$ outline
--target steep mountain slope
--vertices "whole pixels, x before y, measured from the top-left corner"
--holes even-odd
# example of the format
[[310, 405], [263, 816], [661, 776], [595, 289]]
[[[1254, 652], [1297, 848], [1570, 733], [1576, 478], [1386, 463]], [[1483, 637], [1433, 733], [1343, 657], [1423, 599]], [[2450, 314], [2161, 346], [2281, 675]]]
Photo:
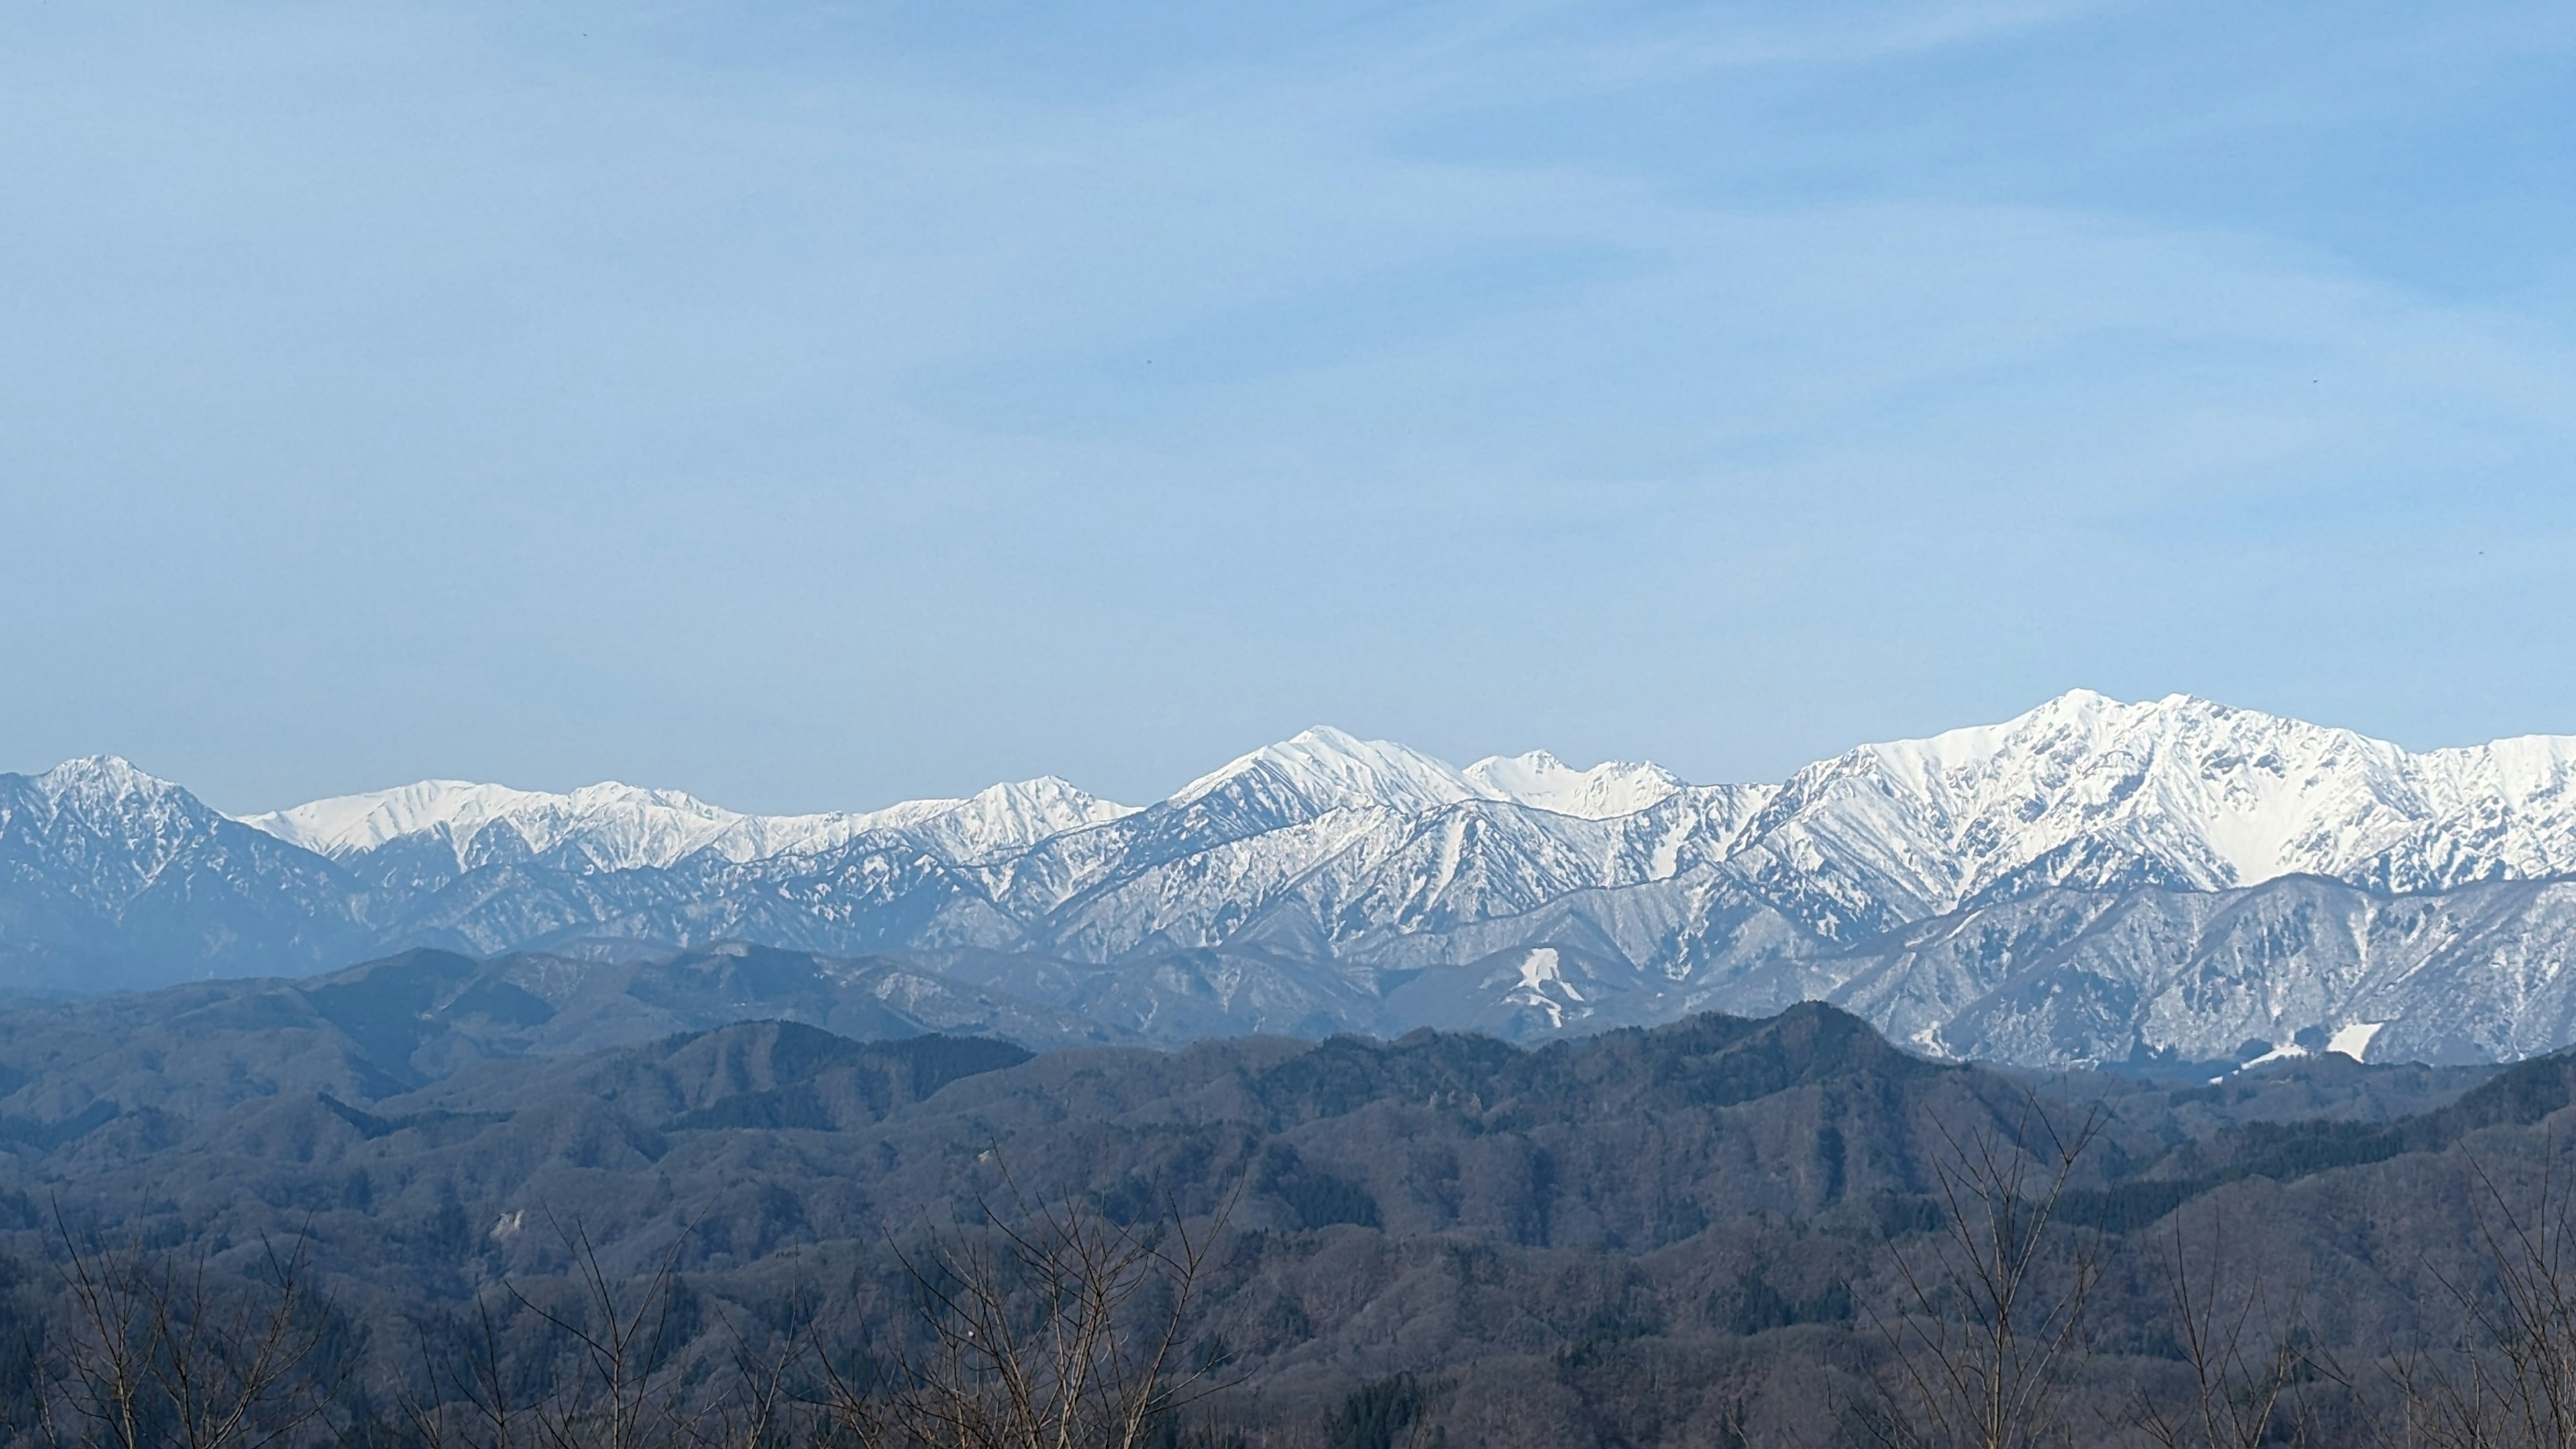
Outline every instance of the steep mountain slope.
[[1857, 955], [1799, 963], [1772, 996], [1834, 999], [1912, 1044], [1944, 1055], [2008, 1060], [2117, 1062], [2157, 1052], [2197, 1061], [2235, 1056], [2246, 1043], [2287, 1050], [2338, 1048], [2369, 1060], [2496, 1061], [2548, 1052], [2576, 1039], [2576, 881], [2502, 882], [2419, 896], [2389, 897], [2318, 877], [2293, 877], [2226, 892], [2139, 891], [2116, 896], [2054, 889], [1913, 925]]
[[2417, 755], [2366, 737], [2181, 696], [2136, 705], [2077, 690], [2005, 724], [1862, 748], [1797, 772], [1767, 808], [1738, 864], [1747, 875], [1813, 893], [1868, 930], [1945, 911], [1976, 899], [2049, 885], [2118, 889], [2153, 885], [2210, 891], [2308, 872], [2401, 893], [2494, 879], [2535, 879], [2576, 870], [2576, 738], [2535, 737]]
[[0, 775], [0, 958], [9, 965], [10, 986], [89, 991], [150, 984], [182, 976], [247, 973], [277, 961], [316, 964], [366, 951], [374, 939], [366, 895], [329, 862], [220, 815], [184, 791], [110, 756], [72, 760], [38, 776]]

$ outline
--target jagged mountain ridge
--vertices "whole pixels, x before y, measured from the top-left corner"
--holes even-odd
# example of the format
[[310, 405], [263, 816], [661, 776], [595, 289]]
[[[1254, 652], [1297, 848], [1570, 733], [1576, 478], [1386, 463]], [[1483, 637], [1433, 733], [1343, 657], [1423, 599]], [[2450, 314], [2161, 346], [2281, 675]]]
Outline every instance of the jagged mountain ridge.
[[[244, 821], [348, 865], [429, 839], [453, 851], [457, 870], [527, 860], [586, 872], [668, 866], [704, 850], [736, 862], [834, 850], [860, 840], [903, 840], [983, 877], [1017, 914], [1054, 910], [1125, 865], [1132, 876], [1169, 859], [1342, 816], [1341, 826], [1280, 843], [1303, 864], [1349, 849], [1356, 815], [1413, 823], [1478, 803], [1536, 811], [1526, 830], [1597, 855], [1598, 886], [1669, 877], [1690, 845], [1732, 860], [1747, 879], [1779, 881], [1816, 924], [1876, 929], [2039, 885], [2233, 887], [2304, 872], [2401, 894], [2496, 879], [2537, 879], [2576, 870], [2576, 737], [2537, 736], [2416, 754], [2361, 735], [2180, 696], [2134, 705], [2077, 690], [2003, 724], [1860, 748], [1800, 770], [1781, 786], [1693, 786], [1655, 765], [1613, 763], [1578, 772], [1543, 752], [1456, 768], [1405, 747], [1320, 728], [1240, 757], [1145, 810], [1106, 801], [1053, 778], [996, 786], [967, 799], [910, 802], [871, 812], [759, 817], [726, 811], [679, 793], [605, 784], [561, 796], [439, 781], [248, 817]], [[1662, 829], [1660, 860], [1594, 844], [1576, 820]], [[1046, 872], [1013, 868], [1059, 837], [1119, 829], [1127, 830], [1049, 852]], [[1714, 842], [1692, 828], [1713, 804], [1724, 818]]]
[[[1320, 728], [1240, 757], [1141, 810], [1047, 779], [865, 813], [743, 816], [677, 793], [606, 784], [558, 796], [438, 781], [230, 821], [119, 761], [78, 761], [39, 777], [0, 777], [0, 846], [13, 872], [0, 913], [0, 948], [25, 984], [136, 984], [215, 972], [317, 970], [382, 949], [429, 945], [487, 956], [603, 936], [688, 946], [731, 938], [840, 956], [890, 951], [994, 951], [1122, 971], [1212, 950], [1304, 966], [1294, 997], [1344, 1026], [1402, 1027], [1401, 1007], [1535, 1035], [1704, 1008], [1767, 1009], [1801, 996], [1877, 1001], [1877, 1024], [1930, 1051], [2036, 1060], [2162, 1050], [2198, 1054], [2244, 1019], [2233, 1007], [2182, 1020], [2134, 981], [2088, 1025], [1971, 1026], [2012, 1016], [1948, 977], [1867, 964], [1915, 928], [2029, 901], [2210, 895], [2319, 875], [2378, 899], [2550, 878], [2576, 868], [2576, 739], [2537, 737], [2417, 754], [2355, 734], [2178, 696], [2136, 705], [2077, 690], [2003, 724], [1854, 749], [1775, 784], [1696, 786], [1650, 764], [1573, 769], [1541, 752], [1457, 768], [1408, 748]], [[2456, 1054], [2530, 1051], [2529, 1032], [2460, 1020], [2434, 1046]], [[222, 880], [118, 894], [120, 879], [162, 879], [170, 861], [237, 863]], [[2351, 1026], [2354, 1003], [2320, 994], [2294, 1030]], [[1099, 998], [1181, 1004], [1185, 995], [1133, 984]], [[2470, 990], [2471, 1015], [2505, 1011], [2504, 996]], [[139, 931], [168, 901], [190, 924]], [[86, 814], [43, 802], [98, 797]]]

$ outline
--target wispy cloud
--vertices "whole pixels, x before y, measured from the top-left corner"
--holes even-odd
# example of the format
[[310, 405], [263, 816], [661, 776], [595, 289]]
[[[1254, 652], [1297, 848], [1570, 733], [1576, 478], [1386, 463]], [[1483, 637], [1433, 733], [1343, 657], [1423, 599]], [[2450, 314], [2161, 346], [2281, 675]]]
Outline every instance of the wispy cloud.
[[[0, 157], [17, 203], [0, 221], [0, 489], [43, 549], [4, 577], [0, 678], [85, 680], [10, 725], [23, 763], [133, 741], [110, 726], [144, 717], [176, 742], [142, 752], [249, 805], [420, 773], [667, 779], [757, 805], [855, 804], [1052, 769], [1133, 796], [1169, 788], [1157, 770], [1326, 717], [1464, 755], [1541, 740], [1576, 754], [1664, 756], [1695, 775], [1758, 775], [1844, 742], [2008, 710], [2068, 683], [2229, 693], [2426, 743], [2576, 719], [2576, 685], [2417, 692], [2384, 661], [2412, 650], [2499, 672], [2562, 626], [2571, 576], [2529, 545], [2576, 524], [2553, 480], [2576, 458], [2571, 211], [2527, 137], [2576, 118], [2546, 72], [2570, 25], [2545, 10], [2035, 4], [1202, 8], [734, 7], [10, 12], [0, 56]], [[2517, 635], [2454, 637], [2477, 590]], [[185, 742], [199, 728], [269, 751], [246, 764]]]

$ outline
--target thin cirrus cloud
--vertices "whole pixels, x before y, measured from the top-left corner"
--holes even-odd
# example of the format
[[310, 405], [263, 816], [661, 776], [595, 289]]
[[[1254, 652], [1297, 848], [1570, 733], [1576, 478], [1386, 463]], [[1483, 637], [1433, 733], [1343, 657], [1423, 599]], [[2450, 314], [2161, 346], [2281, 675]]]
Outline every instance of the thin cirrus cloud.
[[2522, 666], [2567, 603], [2570, 230], [2546, 134], [2567, 119], [2568, 23], [2542, 7], [2097, 5], [1325, 8], [752, 6], [19, 11], [0, 23], [0, 155], [24, 200], [0, 224], [0, 490], [39, 548], [2, 581], [0, 671], [27, 689], [0, 740], [12, 769], [117, 748], [240, 809], [437, 773], [555, 786], [618, 774], [757, 809], [856, 806], [1047, 771], [1136, 798], [1318, 719], [1461, 756], [1542, 744], [1573, 758], [1652, 755], [1697, 778], [1769, 776], [1857, 740], [1995, 717], [2075, 683], [2136, 695], [2186, 689], [2434, 744], [2576, 725], [2576, 689]]

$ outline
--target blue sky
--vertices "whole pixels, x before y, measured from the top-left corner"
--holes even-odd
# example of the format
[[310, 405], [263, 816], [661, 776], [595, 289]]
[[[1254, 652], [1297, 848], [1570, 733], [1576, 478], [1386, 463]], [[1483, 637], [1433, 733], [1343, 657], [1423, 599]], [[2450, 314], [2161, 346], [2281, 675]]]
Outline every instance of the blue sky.
[[2073, 684], [2131, 697], [2183, 690], [2434, 746], [2576, 725], [2576, 9], [2542, 4], [1055, 5], [123, 6], [0, 4], [1, 769], [114, 750], [238, 810], [439, 774], [554, 788], [614, 776], [758, 809], [855, 807], [1045, 772], [1144, 799], [1243, 749], [1321, 721], [1461, 758], [1544, 745], [1574, 760], [1648, 756], [1699, 779], [1766, 778], [1855, 742], [2003, 717]]

